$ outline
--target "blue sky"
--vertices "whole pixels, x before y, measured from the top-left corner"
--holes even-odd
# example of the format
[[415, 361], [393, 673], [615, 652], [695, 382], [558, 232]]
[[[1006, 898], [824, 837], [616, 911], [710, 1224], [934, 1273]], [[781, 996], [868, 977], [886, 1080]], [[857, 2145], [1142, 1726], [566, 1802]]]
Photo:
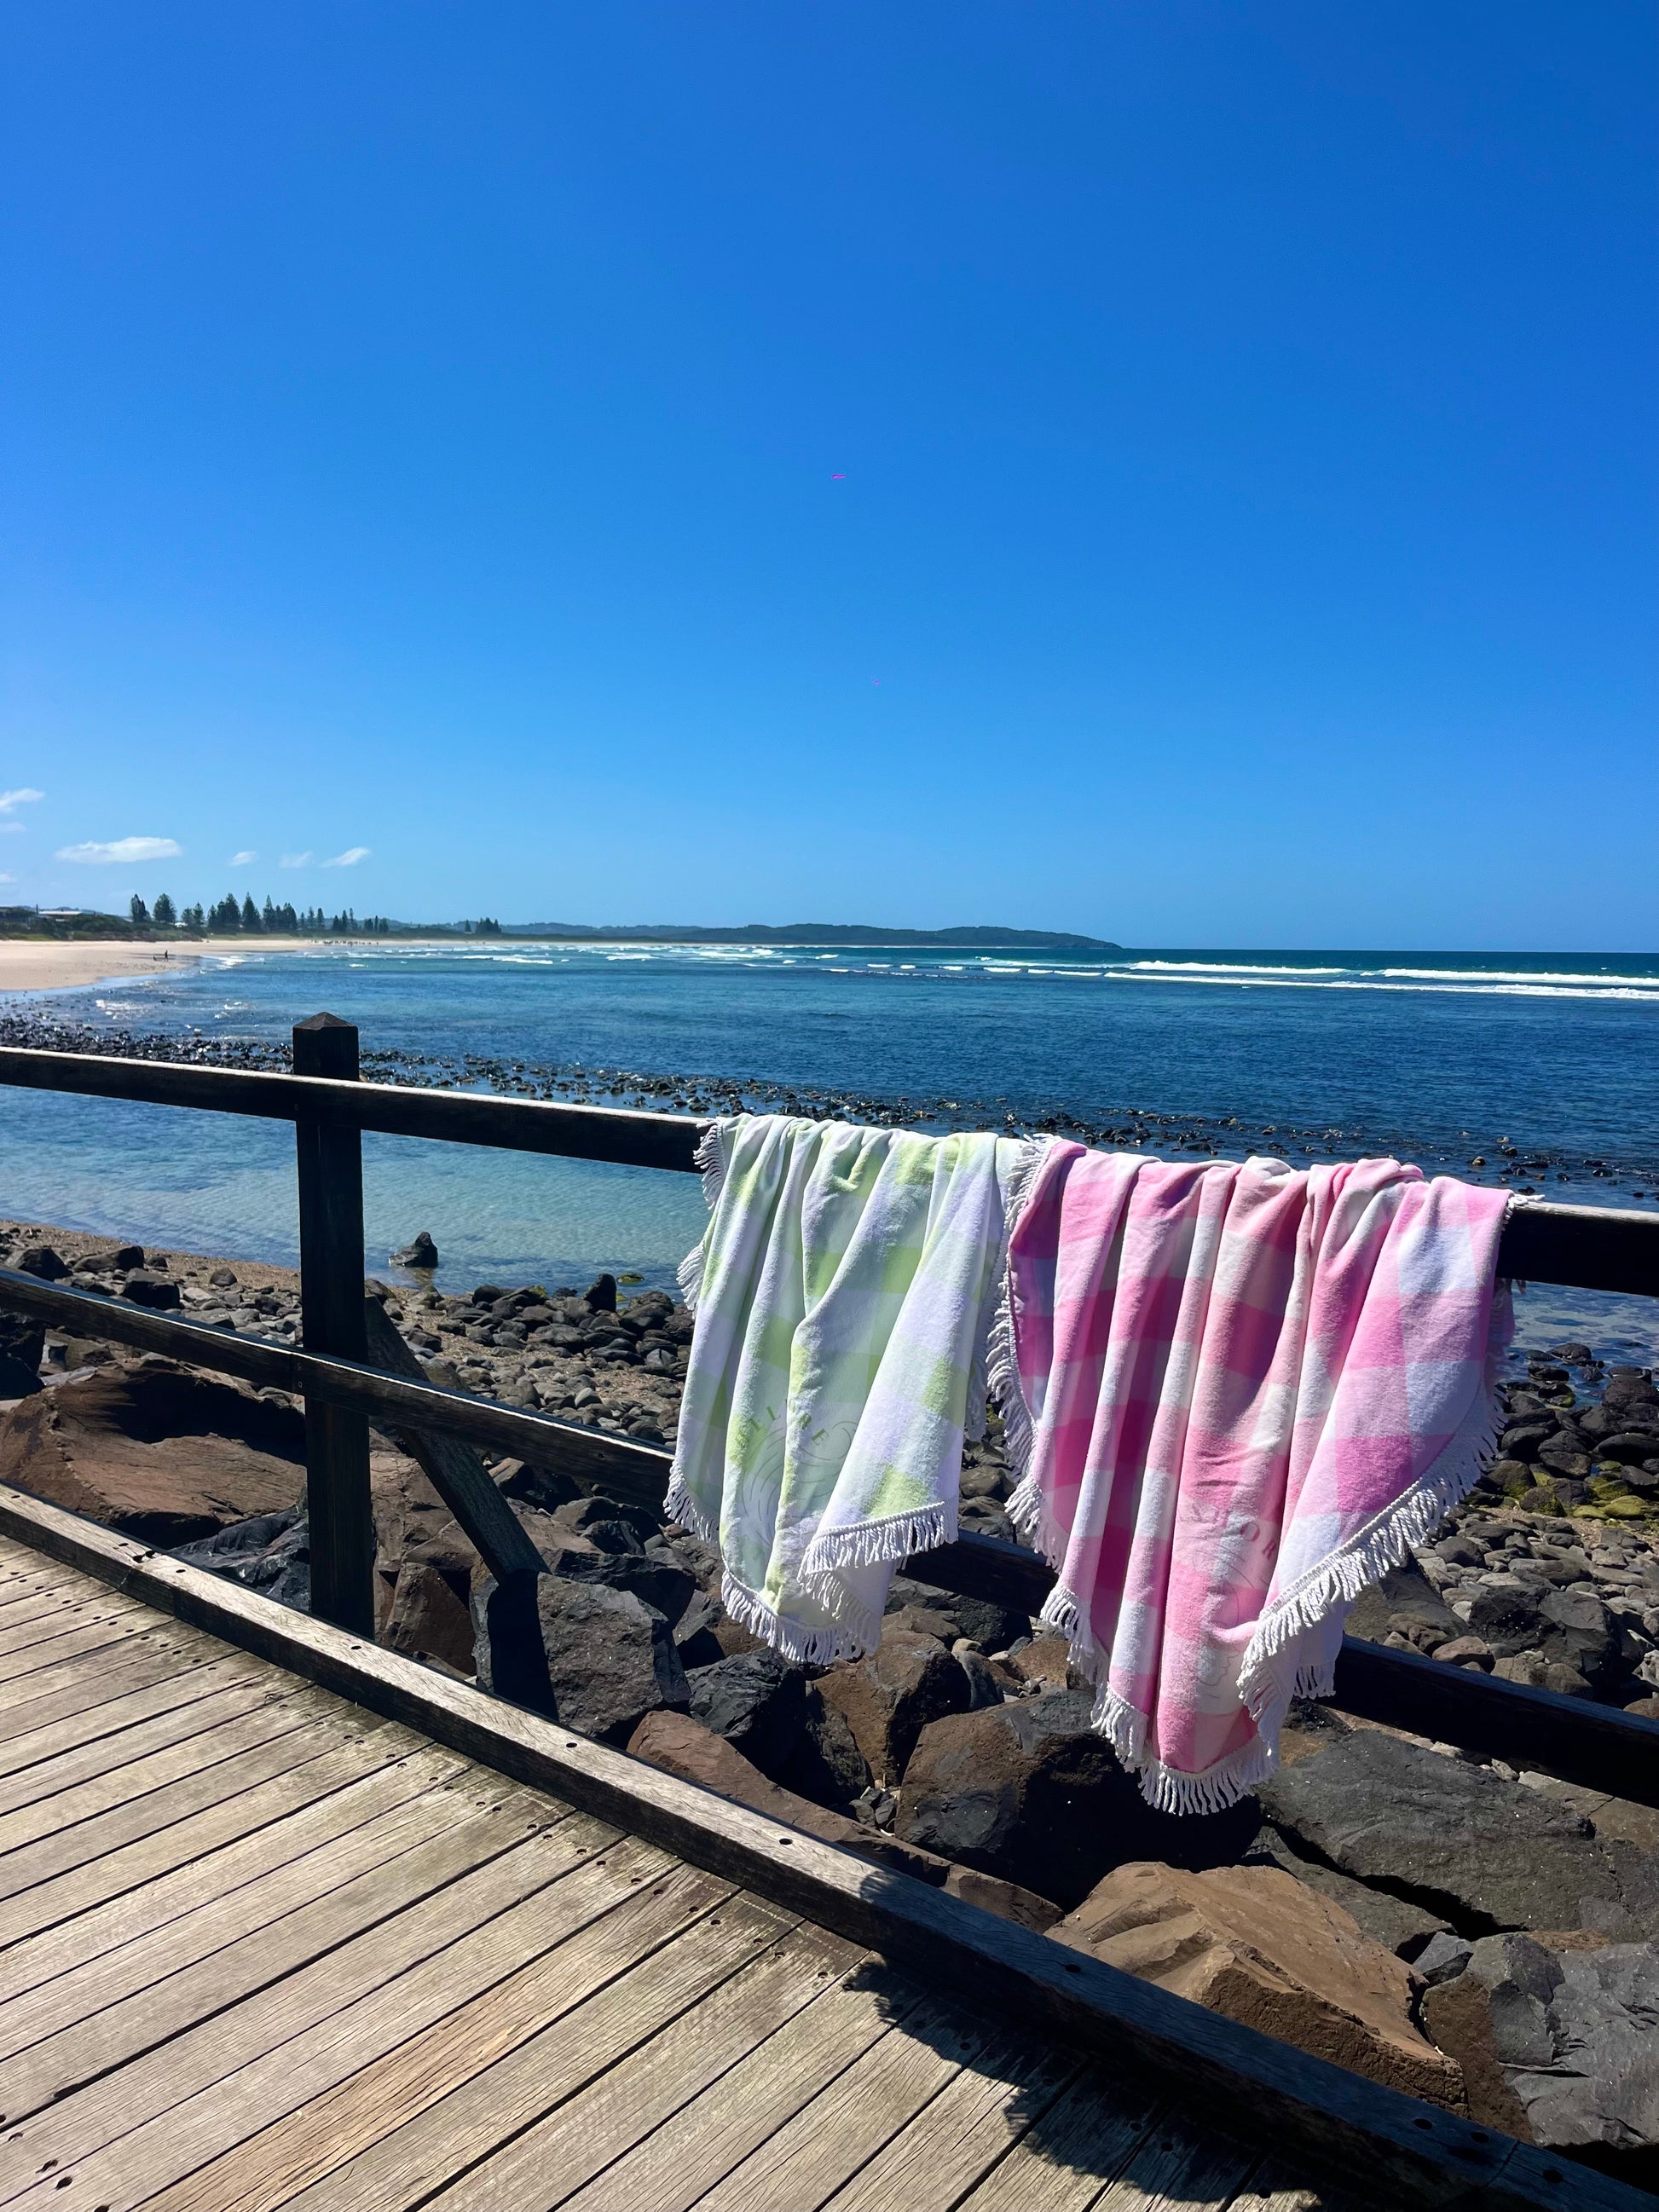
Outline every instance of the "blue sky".
[[1659, 946], [1656, 823], [1656, 16], [1644, 0], [1331, 8], [1328, 1], [904, 0], [904, 5], [665, 0], [285, 0], [280, 8], [7, 3], [3, 125], [7, 312], [0, 334], [0, 897], [106, 905], [238, 889], [413, 917], [1004, 921], [1157, 944], [1638, 949]]

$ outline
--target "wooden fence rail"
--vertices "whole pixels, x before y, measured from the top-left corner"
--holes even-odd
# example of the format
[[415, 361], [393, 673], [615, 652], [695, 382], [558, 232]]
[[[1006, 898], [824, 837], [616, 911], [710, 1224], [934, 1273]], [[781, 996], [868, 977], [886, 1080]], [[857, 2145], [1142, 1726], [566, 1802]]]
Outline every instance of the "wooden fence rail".
[[[691, 1172], [703, 1122], [687, 1117], [367, 1084], [356, 1079], [357, 1032], [325, 1015], [296, 1027], [294, 1076], [0, 1048], [0, 1082], [37, 1089], [293, 1121], [300, 1149], [303, 1350], [282, 1346], [0, 1268], [0, 1303], [52, 1324], [295, 1394], [305, 1399], [315, 1611], [361, 1635], [372, 1633], [373, 1534], [368, 1516], [367, 1434], [371, 1419], [410, 1445], [499, 1583], [519, 1595], [542, 1563], [469, 1447], [483, 1443], [655, 1508], [662, 1503], [670, 1464], [666, 1451], [429, 1383], [363, 1289], [360, 1136], [366, 1130]], [[1355, 1714], [1659, 1806], [1659, 1723], [1348, 1638], [1338, 1665], [1335, 1703]], [[1659, 1296], [1659, 1213], [1522, 1201], [1505, 1228], [1499, 1267], [1514, 1276], [1566, 1285]], [[1053, 1583], [1047, 1565], [1019, 1546], [968, 1534], [920, 1559], [916, 1570], [932, 1584], [1035, 1613]], [[533, 1668], [526, 1668], [524, 1702], [534, 1702]]]

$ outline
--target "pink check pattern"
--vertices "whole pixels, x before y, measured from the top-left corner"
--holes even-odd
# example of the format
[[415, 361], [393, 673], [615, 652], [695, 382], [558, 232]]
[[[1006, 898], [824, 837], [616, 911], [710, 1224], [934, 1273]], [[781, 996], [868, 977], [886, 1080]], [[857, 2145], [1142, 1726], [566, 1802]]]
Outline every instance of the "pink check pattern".
[[1433, 1529], [1477, 1477], [1493, 1431], [1495, 1382], [1510, 1328], [1508, 1286], [1494, 1280], [1507, 1196], [1382, 1159], [1297, 1171], [1272, 1160], [1182, 1165], [1054, 1142], [1032, 1175], [1011, 1237], [1007, 1298], [994, 1361], [1012, 1458], [1026, 1474], [1009, 1509], [1058, 1572], [1045, 1619], [1070, 1638], [1073, 1659], [1097, 1686], [1096, 1720], [1154, 1804], [1172, 1811], [1220, 1810], [1271, 1771], [1291, 1697], [1327, 1694], [1348, 1605]]

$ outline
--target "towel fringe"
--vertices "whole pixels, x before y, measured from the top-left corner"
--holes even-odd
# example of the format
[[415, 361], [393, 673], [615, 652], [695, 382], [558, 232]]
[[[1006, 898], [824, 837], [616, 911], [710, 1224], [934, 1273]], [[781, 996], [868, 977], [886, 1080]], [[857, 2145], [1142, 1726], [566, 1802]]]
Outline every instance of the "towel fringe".
[[[1016, 1498], [1028, 1485], [1034, 1441], [1033, 1424], [1018, 1374], [1012, 1304], [1012, 1272], [1005, 1253], [1003, 1280], [988, 1346], [986, 1365], [987, 1393], [997, 1408], [1003, 1424], [1005, 1461], [1017, 1484]], [[1055, 1139], [1041, 1133], [1024, 1139], [1004, 1192], [1004, 1211], [1006, 1237], [1012, 1239], [1030, 1200], [1035, 1184]], [[1006, 1510], [1020, 1527], [1012, 1499]]]
[[955, 1514], [952, 1504], [939, 1500], [927, 1507], [827, 1531], [821, 1528], [808, 1547], [800, 1568], [800, 1582], [825, 1603], [841, 1594], [833, 1589], [834, 1578], [842, 1574], [903, 1559], [914, 1553], [934, 1549], [956, 1539]]
[[[726, 1170], [725, 1123], [717, 1119], [708, 1123], [694, 1152], [694, 1165], [701, 1176], [703, 1198], [711, 1219], [722, 1190]], [[695, 1316], [702, 1291], [708, 1242], [708, 1231], [678, 1265], [676, 1280], [684, 1303]]]
[[838, 1661], [862, 1657], [879, 1641], [879, 1619], [874, 1638], [859, 1636], [856, 1624], [836, 1621], [809, 1627], [799, 1622], [781, 1617], [761, 1595], [739, 1583], [727, 1571], [722, 1577], [721, 1603], [729, 1616], [782, 1656], [798, 1663], [827, 1667]]

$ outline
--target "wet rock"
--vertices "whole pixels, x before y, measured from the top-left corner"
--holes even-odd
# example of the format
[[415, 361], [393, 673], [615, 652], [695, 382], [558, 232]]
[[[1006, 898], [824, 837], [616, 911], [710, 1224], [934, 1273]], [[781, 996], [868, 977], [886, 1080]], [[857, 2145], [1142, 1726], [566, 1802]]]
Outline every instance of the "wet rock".
[[592, 1311], [615, 1313], [617, 1303], [617, 1286], [615, 1277], [608, 1273], [601, 1273], [583, 1294], [583, 1301]]
[[[563, 1725], [603, 1741], [624, 1744], [646, 1715], [666, 1709], [684, 1712], [690, 1693], [668, 1620], [631, 1593], [555, 1574], [536, 1578], [532, 1595], [553, 1716]], [[508, 1670], [519, 1663], [515, 1655], [495, 1648], [501, 1634], [494, 1577], [474, 1580], [471, 1605], [477, 1668], [481, 1686], [505, 1691], [518, 1677]]]
[[948, 1650], [931, 1636], [900, 1632], [885, 1635], [877, 1650], [863, 1659], [836, 1666], [821, 1678], [818, 1686], [823, 1699], [842, 1711], [860, 1750], [877, 1780], [897, 1782], [924, 1727], [945, 1715], [965, 1711], [970, 1697], [966, 1677]]
[[1308, 1891], [1278, 1869], [1252, 1866], [1190, 1873], [1155, 1863], [1120, 1865], [1050, 1931], [1054, 1937], [1241, 2023], [1386, 2085], [1455, 2111], [1462, 2103], [1462, 2080], [1456, 2064], [1431, 2046], [1413, 2024], [1413, 1974], [1404, 1963], [1368, 1937], [1340, 1906]]
[[423, 1230], [417, 1233], [409, 1244], [390, 1254], [391, 1264], [411, 1269], [434, 1270], [441, 1264], [438, 1249], [429, 1231]]
[[303, 1487], [303, 1421], [297, 1413], [240, 1386], [158, 1364], [102, 1370], [75, 1385], [26, 1398], [0, 1421], [0, 1480], [163, 1549], [191, 1541], [255, 1515], [296, 1507]]
[[690, 1717], [730, 1743], [764, 1774], [779, 1779], [800, 1737], [805, 1717], [805, 1669], [764, 1647], [690, 1672]]
[[1374, 1729], [1356, 1729], [1317, 1753], [1274, 1774], [1257, 1791], [1262, 1811], [1305, 1857], [1322, 1859], [1356, 1880], [1379, 1883], [1448, 1917], [1459, 1932], [1471, 1936], [1504, 1929], [1553, 1929], [1606, 1924], [1608, 1914], [1634, 1933], [1659, 1924], [1659, 1883], [1654, 1862], [1632, 1845], [1597, 1840], [1589, 1822], [1527, 1787]]

